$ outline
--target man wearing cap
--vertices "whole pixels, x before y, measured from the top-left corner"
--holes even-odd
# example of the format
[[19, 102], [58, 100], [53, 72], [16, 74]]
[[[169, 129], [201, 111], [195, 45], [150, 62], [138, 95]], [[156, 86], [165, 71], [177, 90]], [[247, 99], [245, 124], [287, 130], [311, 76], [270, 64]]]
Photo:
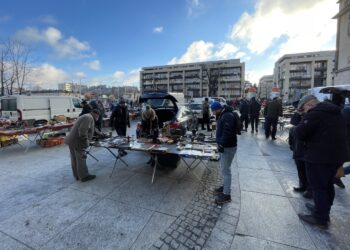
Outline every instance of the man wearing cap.
[[329, 214], [332, 206], [335, 194], [333, 182], [337, 169], [347, 160], [346, 133], [346, 125], [345, 120], [341, 113], [341, 109], [337, 106], [329, 102], [319, 102], [316, 97], [312, 95], [302, 97], [297, 108], [306, 114], [301, 122], [295, 129], [295, 136], [300, 140], [305, 142], [304, 160], [306, 166], [307, 176], [313, 192], [314, 205], [307, 203], [306, 206], [311, 212], [311, 214], [299, 214], [299, 218], [307, 223], [319, 226], [321, 228], [327, 228], [330, 220]]
[[95, 127], [95, 123], [99, 118], [100, 114], [99, 110], [95, 109], [90, 113], [82, 115], [78, 119], [75, 123], [72, 129], [66, 137], [65, 142], [69, 147], [71, 159], [71, 164], [73, 175], [77, 180], [81, 180], [83, 182], [91, 180], [95, 178], [95, 175], [90, 175], [86, 163], [86, 150], [89, 146], [89, 142], [92, 138], [94, 133]]
[[127, 125], [130, 129], [130, 123], [128, 110], [124, 99], [120, 100], [119, 105], [116, 106], [111, 115], [110, 120], [110, 126], [115, 129], [119, 137], [120, 136], [126, 136]]
[[237, 141], [236, 128], [237, 124], [233, 113], [233, 109], [228, 106], [222, 107], [220, 103], [215, 101], [211, 105], [211, 109], [216, 116], [217, 120], [216, 140], [220, 154], [220, 166], [221, 172], [223, 176], [224, 182], [222, 186], [214, 190], [218, 196], [216, 199], [216, 204], [223, 204], [231, 201], [231, 169], [231, 164], [237, 149]]

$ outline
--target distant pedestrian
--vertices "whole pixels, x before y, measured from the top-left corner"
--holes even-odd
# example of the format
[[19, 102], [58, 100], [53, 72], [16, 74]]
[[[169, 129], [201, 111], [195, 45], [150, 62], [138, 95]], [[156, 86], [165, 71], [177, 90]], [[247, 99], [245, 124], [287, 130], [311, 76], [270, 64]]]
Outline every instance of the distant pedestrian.
[[304, 157], [306, 165], [307, 174], [313, 193], [314, 205], [307, 203], [306, 206], [311, 212], [311, 214], [299, 214], [299, 218], [307, 223], [319, 226], [321, 228], [327, 228], [330, 220], [330, 211], [335, 196], [334, 185], [334, 179], [338, 167], [342, 165], [348, 158], [346, 139], [347, 133], [345, 120], [341, 113], [341, 109], [337, 106], [329, 102], [319, 102], [316, 97], [312, 95], [308, 95], [303, 97], [299, 102], [298, 109], [306, 113], [300, 124], [296, 128], [295, 134], [298, 139], [305, 142], [305, 153]]
[[119, 136], [126, 136], [127, 127], [131, 128], [130, 127], [130, 123], [128, 110], [126, 104], [124, 100], [121, 100], [117, 106], [114, 109], [111, 115], [110, 120], [110, 125], [112, 129], [114, 128]]
[[218, 204], [223, 204], [231, 201], [231, 177], [232, 179], [231, 170], [231, 164], [237, 149], [237, 139], [236, 130], [237, 123], [231, 107], [227, 106], [222, 107], [220, 103], [215, 101], [211, 105], [211, 109], [216, 116], [217, 120], [216, 140], [220, 154], [220, 165], [221, 171], [224, 181], [223, 186], [219, 187], [215, 191], [218, 195], [216, 202]]
[[261, 105], [256, 101], [255, 97], [252, 97], [249, 106], [249, 111], [251, 126], [251, 133], [254, 133], [254, 128], [257, 134], [258, 132], [258, 128], [259, 120]]
[[210, 124], [210, 117], [209, 102], [207, 96], [204, 100], [204, 101], [202, 105], [202, 112], [203, 118], [202, 116], [202, 121], [201, 126], [202, 124], [202, 130], [206, 129], [204, 128], [204, 124], [206, 124], [207, 128], [207, 131], [211, 131]]
[[74, 177], [78, 180], [80, 180], [83, 182], [91, 180], [95, 178], [95, 175], [90, 175], [86, 163], [86, 150], [89, 146], [89, 142], [90, 142], [93, 136], [95, 130], [94, 126], [95, 122], [99, 119], [100, 114], [98, 109], [94, 109], [90, 113], [82, 115], [78, 119], [74, 124], [73, 128], [65, 138], [65, 142], [69, 147], [71, 159], [71, 165]]
[[241, 128], [244, 129], [246, 132], [249, 125], [249, 104], [246, 98], [244, 97], [241, 101], [239, 108], [240, 114], [241, 114], [240, 119], [241, 117], [241, 123], [243, 127]]
[[277, 127], [278, 123], [278, 119], [283, 115], [282, 112], [282, 105], [278, 97], [275, 97], [272, 102], [268, 103], [264, 110], [265, 118], [265, 135], [267, 140], [271, 134], [272, 140], [276, 140]]

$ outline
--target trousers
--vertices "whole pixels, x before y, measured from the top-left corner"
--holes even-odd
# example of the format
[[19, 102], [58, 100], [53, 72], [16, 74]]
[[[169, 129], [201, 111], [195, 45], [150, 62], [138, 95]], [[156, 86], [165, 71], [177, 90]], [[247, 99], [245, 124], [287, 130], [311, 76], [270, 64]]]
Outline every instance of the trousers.
[[[278, 118], [265, 117], [265, 136], [268, 138], [271, 134], [272, 138], [275, 138], [277, 130], [278, 120]], [[271, 129], [272, 126], [272, 131]]]
[[251, 116], [250, 118], [251, 126], [251, 130], [254, 131], [254, 127], [256, 131], [258, 131], [259, 117], [260, 116]]
[[231, 192], [231, 181], [232, 177], [231, 170], [231, 164], [236, 152], [237, 148], [238, 147], [225, 147], [223, 153], [220, 153], [220, 167], [224, 182], [223, 187], [224, 185], [223, 193], [227, 195], [229, 195]]
[[72, 166], [73, 175], [76, 179], [80, 179], [81, 180], [89, 175], [88, 169], [86, 164], [86, 160], [87, 156], [85, 150], [71, 146], [69, 146], [71, 161], [71, 168]]
[[306, 169], [308, 173], [309, 180], [313, 193], [314, 202], [315, 204], [314, 217], [324, 222], [330, 219], [329, 218], [330, 211], [333, 204], [334, 199], [335, 195], [334, 184], [334, 180], [336, 173], [338, 165], [322, 164], [318, 164], [306, 162]]

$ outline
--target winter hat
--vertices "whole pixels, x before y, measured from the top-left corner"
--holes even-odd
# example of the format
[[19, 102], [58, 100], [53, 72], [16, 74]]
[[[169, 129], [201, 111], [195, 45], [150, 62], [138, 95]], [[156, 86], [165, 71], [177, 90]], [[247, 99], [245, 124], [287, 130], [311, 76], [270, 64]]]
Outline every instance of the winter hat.
[[149, 120], [153, 121], [155, 119], [156, 115], [155, 111], [151, 108], [149, 107], [151, 106], [147, 105], [146, 108], [145, 112], [144, 110], [142, 114], [142, 119], [145, 120]]
[[222, 106], [219, 102], [215, 101], [211, 104], [211, 106], [210, 107], [212, 111], [216, 111], [222, 108]]
[[297, 109], [299, 109], [299, 110], [303, 108], [304, 105], [308, 102], [312, 100], [317, 100], [317, 98], [313, 95], [305, 95], [307, 96], [303, 96], [299, 101]]

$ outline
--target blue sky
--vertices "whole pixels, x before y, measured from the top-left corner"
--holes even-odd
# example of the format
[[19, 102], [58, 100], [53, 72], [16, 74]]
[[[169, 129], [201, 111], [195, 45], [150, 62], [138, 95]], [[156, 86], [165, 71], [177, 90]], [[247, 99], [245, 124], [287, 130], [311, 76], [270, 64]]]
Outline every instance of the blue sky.
[[0, 12], [0, 40], [13, 37], [22, 41], [32, 48], [32, 72], [28, 79], [32, 86], [36, 85], [46, 88], [57, 88], [57, 83], [68, 81], [82, 82], [88, 84], [129, 85], [138, 85], [139, 71], [142, 67], [149, 66], [210, 60], [239, 58], [246, 63], [246, 79], [255, 82], [263, 75], [272, 74], [274, 62], [283, 54], [320, 50], [335, 49], [336, 22], [332, 18], [338, 10], [337, 4], [332, 0], [256, 0], [151, 0], [147, 1], [135, 0], [122, 1], [114, 0], [67, 0], [55, 1], [33, 0], [29, 1], [17, 0], [8, 1], [2, 0]]

